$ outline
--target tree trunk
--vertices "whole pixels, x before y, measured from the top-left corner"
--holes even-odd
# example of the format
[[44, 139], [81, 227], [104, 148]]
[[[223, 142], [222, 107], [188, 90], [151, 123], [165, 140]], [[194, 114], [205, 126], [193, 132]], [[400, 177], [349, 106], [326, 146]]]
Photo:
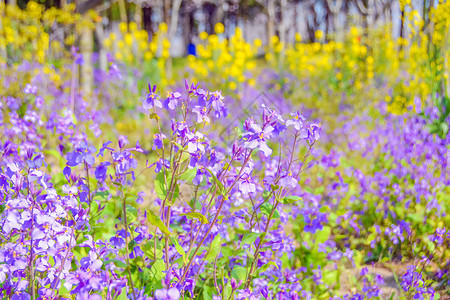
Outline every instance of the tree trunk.
[[120, 16], [121, 20], [121, 22], [127, 23], [128, 21], [125, 2], [124, 0], [118, 0]]
[[184, 44], [184, 52], [186, 56], [188, 53], [188, 47], [191, 42], [191, 35], [192, 31], [191, 22], [191, 16], [192, 12], [190, 11], [186, 11], [186, 8], [182, 19], [183, 38]]
[[[8, 60], [6, 48], [5, 46], [0, 46], [0, 63], [2, 63], [3, 59], [5, 64], [6, 64]], [[3, 32], [3, 23], [5, 12], [4, 8], [3, 10], [2, 8], [0, 11], [0, 32]]]
[[140, 30], [143, 28], [143, 12], [142, 8], [140, 4], [135, 4], [134, 22], [137, 24], [137, 29]]
[[217, 6], [215, 12], [214, 22], [217, 23], [223, 23], [224, 15], [224, 11], [223, 7], [224, 3], [224, 0], [217, 0]]
[[272, 37], [275, 35], [275, 0], [268, 0], [267, 10], [268, 14], [267, 32], [268, 44], [270, 48], [270, 51], [272, 51], [271, 42]]
[[164, 19], [163, 20], [165, 24], [169, 25], [171, 22], [170, 18], [171, 18], [170, 12], [171, 6], [171, 0], [163, 0], [163, 15]]
[[281, 42], [285, 45], [287, 44], [287, 40], [286, 35], [287, 28], [286, 24], [288, 20], [287, 15], [287, 0], [281, 0], [281, 17], [279, 29], [280, 39]]
[[148, 32], [150, 39], [153, 35], [152, 18], [152, 16], [153, 8], [151, 7], [144, 7], [143, 10], [143, 28]]
[[82, 30], [81, 33], [80, 47], [80, 51], [83, 56], [84, 63], [81, 66], [81, 83], [83, 92], [85, 96], [90, 95], [92, 91], [93, 75], [92, 62], [93, 40], [93, 31], [89, 28], [85, 26]]
[[173, 42], [173, 38], [175, 37], [178, 26], [178, 24], [179, 12], [182, 0], [173, 0], [172, 5], [172, 13], [170, 25], [169, 30], [169, 34], [168, 38], [171, 43]]
[[341, 0], [336, 0], [334, 3], [333, 0], [327, 0], [327, 3], [330, 13], [331, 11], [333, 24], [335, 35], [335, 40], [338, 42], [343, 42], [344, 38], [344, 31], [340, 23], [339, 17], [342, 6], [343, 1]]
[[102, 70], [106, 71], [107, 67], [107, 57], [105, 49], [103, 45], [104, 36], [104, 32], [103, 25], [101, 22], [97, 22], [96, 25], [95, 31], [98, 39], [98, 44], [99, 50], [98, 48], [99, 54], [99, 68]]

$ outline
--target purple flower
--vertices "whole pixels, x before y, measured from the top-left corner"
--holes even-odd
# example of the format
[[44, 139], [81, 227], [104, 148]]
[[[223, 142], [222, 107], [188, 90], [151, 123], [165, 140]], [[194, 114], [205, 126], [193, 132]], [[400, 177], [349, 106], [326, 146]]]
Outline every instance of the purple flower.
[[180, 299], [180, 292], [174, 287], [173, 287], [169, 289], [164, 289], [156, 290], [155, 293], [155, 300], [176, 300]]
[[166, 159], [163, 162], [163, 160], [161, 157], [156, 163], [155, 172], [158, 173], [160, 172], [163, 167], [168, 168], [166, 169], [170, 168], [170, 161]]
[[96, 179], [101, 181], [105, 181], [107, 174], [107, 168], [112, 164], [109, 162], [102, 162], [96, 169], [94, 174], [95, 174]]
[[150, 109], [154, 107], [157, 107], [162, 108], [162, 105], [160, 101], [159, 100], [158, 101], [159, 95], [155, 93], [156, 89], [156, 85], [152, 87], [149, 83], [148, 88], [149, 86], [149, 92], [143, 102], [143, 108], [146, 109]]
[[78, 52], [75, 56], [75, 63], [78, 65], [84, 65], [84, 61], [85, 63], [83, 55], [79, 53]]
[[306, 119], [298, 112], [294, 113], [291, 113], [291, 114], [293, 117], [293, 119], [286, 121], [286, 126], [295, 126], [293, 127], [297, 130], [301, 130], [303, 126], [303, 121]]
[[250, 193], [256, 192], [256, 187], [254, 183], [252, 181], [250, 176], [246, 174], [242, 177], [244, 178], [239, 184], [239, 189], [244, 195], [248, 195]]
[[446, 228], [437, 228], [434, 235], [430, 235], [429, 238], [432, 241], [438, 244], [438, 245], [442, 245], [442, 244], [444, 241], [444, 236], [446, 233]]
[[312, 141], [316, 141], [320, 138], [321, 128], [321, 124], [320, 124], [313, 123], [309, 125], [308, 130], [308, 139]]
[[16, 291], [18, 292], [13, 293], [10, 299], [13, 300], [30, 300], [31, 298], [29, 294], [25, 292]]
[[228, 112], [223, 101], [224, 97], [222, 95], [220, 91], [216, 91], [212, 93], [211, 94], [210, 99], [212, 108], [214, 109], [216, 118], [227, 117]]
[[126, 233], [124, 229], [117, 231], [115, 236], [111, 237], [110, 240], [111, 244], [117, 248], [121, 249], [122, 248], [125, 246], [125, 241], [124, 239], [126, 235]]
[[198, 132], [194, 133], [196, 134], [190, 133], [186, 136], [189, 138], [188, 147], [188, 152], [191, 154], [197, 154], [197, 150], [198, 151], [203, 154], [205, 150], [205, 146], [203, 144], [202, 140], [204, 139], [204, 135], [202, 133]]
[[270, 156], [272, 153], [272, 149], [269, 148], [266, 143], [266, 139], [271, 137], [270, 136], [274, 129], [273, 127], [269, 125], [267, 126], [263, 129], [258, 125], [254, 123], [254, 124], [251, 125], [250, 132], [249, 132], [243, 135], [248, 138], [246, 143], [245, 144], [246, 148], [254, 149], [259, 147], [259, 150], [263, 152], [266, 157]]
[[108, 149], [108, 150], [113, 151], [114, 151], [114, 149], [107, 146], [113, 142], [109, 141], [106, 141], [108, 142], [104, 142], [97, 155], [98, 156], [96, 157], [101, 156], [103, 157], [104, 153], [104, 151]]
[[37, 92], [37, 87], [30, 84], [26, 84], [25, 88], [24, 89], [24, 93], [27, 94], [31, 94], [35, 95]]
[[101, 267], [103, 264], [103, 263], [99, 258], [98, 260], [98, 255], [93, 251], [91, 250], [88, 257], [85, 257], [80, 260], [80, 263], [83, 270], [86, 270], [90, 272], [94, 272], [101, 268]]
[[40, 96], [37, 96], [35, 100], [35, 104], [37, 108], [42, 108], [45, 102], [44, 98]]
[[173, 92], [175, 93], [170, 92], [169, 91], [166, 99], [164, 102], [164, 108], [174, 110], [177, 106], [179, 98], [180, 100], [181, 98], [181, 94], [178, 92]]
[[298, 181], [293, 177], [291, 172], [286, 172], [285, 170], [281, 175], [279, 182], [279, 185], [283, 187], [290, 188], [294, 188], [298, 185]]
[[210, 119], [208, 115], [208, 111], [207, 107], [195, 106], [192, 110], [192, 112], [196, 113], [197, 117], [196, 123], [204, 123], [208, 124], [210, 123]]
[[137, 196], [136, 203], [139, 204], [143, 204], [144, 200], [143, 198], [145, 197], [145, 192], [142, 191], [138, 193], [138, 198]]
[[137, 257], [143, 257], [145, 254], [144, 253], [139, 246], [135, 246], [129, 255], [130, 259], [133, 259]]
[[166, 135], [162, 134], [154, 134], [154, 143], [152, 149], [152, 150], [161, 149], [163, 145], [163, 139], [165, 139], [167, 138]]
[[205, 175], [210, 173], [204, 168], [206, 167], [200, 166], [197, 169], [196, 175], [195, 176], [193, 180], [193, 184], [198, 185], [200, 185], [201, 182], [203, 182], [204, 178]]
[[133, 154], [126, 150], [125, 151], [119, 152], [115, 152], [111, 155], [116, 163], [116, 171], [120, 174], [125, 174], [128, 170], [137, 168], [137, 162], [134, 158]]
[[86, 142], [82, 141], [84, 142], [81, 142], [80, 146], [76, 148], [77, 149], [73, 152], [68, 153], [67, 158], [67, 165], [71, 166], [75, 166], [83, 162], [87, 163], [90, 167], [91, 166], [95, 163], [95, 158], [92, 154], [96, 152], [96, 148], [92, 146], [88, 146]]

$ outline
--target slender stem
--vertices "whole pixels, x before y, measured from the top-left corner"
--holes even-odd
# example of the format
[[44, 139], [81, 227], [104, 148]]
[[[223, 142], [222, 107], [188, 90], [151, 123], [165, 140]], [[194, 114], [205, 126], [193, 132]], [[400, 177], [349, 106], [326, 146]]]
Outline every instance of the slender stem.
[[[156, 261], [157, 257], [156, 253], [157, 247], [157, 235], [155, 234], [153, 238], [154, 240], [154, 261]], [[158, 227], [155, 227], [155, 231], [156, 233], [156, 228]]]
[[130, 268], [129, 254], [128, 243], [128, 227], [126, 211], [126, 199], [123, 194], [123, 190], [122, 192], [123, 204], [123, 211], [125, 226], [125, 238], [126, 246], [125, 250], [126, 250], [127, 269], [130, 282], [134, 299], [137, 299], [135, 293], [134, 285], [132, 279]]
[[[218, 256], [216, 256], [214, 263], [213, 275], [214, 279], [214, 283], [216, 290], [219, 295], [221, 294], [220, 291], [219, 287], [218, 287], [216, 271], [217, 269], [217, 262]], [[222, 298], [223, 300], [223, 297]]]
[[[31, 197], [32, 202], [31, 209], [31, 218], [30, 239], [30, 255], [29, 268], [30, 284], [30, 292], [32, 299], [32, 300], [36, 299], [35, 298], [34, 274], [33, 265], [34, 265], [33, 260], [34, 262], [33, 253], [33, 239], [32, 235], [34, 224], [33, 212], [34, 210], [34, 197]], [[28, 197], [30, 197], [30, 184], [28, 179], [29, 177], [29, 172], [28, 170], [27, 183], [28, 193]]]
[[91, 196], [90, 181], [89, 172], [89, 168], [87, 163], [85, 162], [86, 176], [88, 192], [89, 207], [88, 212], [89, 213], [91, 206], [92, 199]]
[[218, 209], [215, 215], [214, 219], [211, 223], [207, 231], [202, 239], [196, 248], [192, 257], [189, 261], [187, 267], [186, 265], [185, 271], [181, 279], [180, 278], [180, 282], [183, 282], [186, 277], [190, 267], [196, 255], [200, 248], [203, 244], [216, 222], [218, 218], [223, 207], [223, 205], [228, 195], [233, 187], [239, 179], [246, 165], [250, 159], [253, 150], [251, 150], [248, 155], [244, 162], [238, 175], [237, 175], [235, 180], [231, 186], [223, 196]]
[[[54, 282], [55, 282], [55, 284], [53, 288], [54, 289], [56, 290], [58, 282], [64, 267], [64, 265], [70, 253], [71, 247], [72, 242], [73, 238], [75, 232], [72, 232], [68, 247], [65, 257], [63, 259], [59, 268], [59, 272], [57, 278]], [[59, 293], [59, 288], [58, 291], [57, 296]]]
[[261, 237], [255, 252], [254, 258], [250, 267], [250, 268], [246, 282], [245, 288], [247, 289], [249, 286], [251, 281], [253, 269], [257, 261], [260, 250], [264, 242], [264, 237], [267, 233], [270, 226], [270, 223], [279, 202], [275, 200], [275, 205], [274, 205], [270, 214], [267, 221], [263, 236]]
[[[166, 233], [165, 238], [165, 256], [166, 270], [169, 270], [169, 237]], [[168, 206], [167, 211], [166, 223], [166, 227], [169, 228], [170, 224], [170, 218], [171, 210], [171, 206]]]

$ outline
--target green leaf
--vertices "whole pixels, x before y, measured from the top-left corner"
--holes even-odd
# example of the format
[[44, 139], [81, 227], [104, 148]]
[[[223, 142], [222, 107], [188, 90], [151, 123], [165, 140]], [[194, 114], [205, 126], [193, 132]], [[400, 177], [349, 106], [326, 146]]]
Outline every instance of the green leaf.
[[231, 272], [231, 277], [235, 279], [239, 282], [240, 281], [244, 282], [246, 279], [247, 273], [247, 269], [241, 266], [236, 265]]
[[122, 261], [115, 259], [110, 259], [106, 261], [105, 260], [105, 264], [111, 263], [112, 262], [118, 267], [122, 268], [126, 268], [127, 264]]
[[301, 197], [297, 196], [286, 196], [288, 197], [284, 197], [281, 201], [281, 203], [286, 204], [294, 203], [295, 202], [301, 200]]
[[316, 235], [316, 236], [315, 240], [317, 244], [319, 243], [323, 243], [328, 240], [329, 237], [331, 233], [331, 227], [329, 226], [324, 226], [321, 231], [319, 231]]
[[163, 259], [159, 259], [155, 261], [151, 267], [150, 271], [154, 277], [154, 281], [159, 281], [163, 278], [165, 274], [163, 273], [165, 270], [165, 264]]
[[121, 183], [117, 181], [113, 181], [112, 183], [117, 186], [120, 187], [122, 187], [122, 184]]
[[176, 238], [171, 238], [172, 241], [175, 246], [175, 247], [177, 251], [182, 257], [185, 264], [187, 264], [186, 253]]
[[184, 149], [184, 147], [180, 144], [174, 141], [171, 141], [171, 143], [178, 147], [180, 149]]
[[334, 283], [339, 282], [339, 274], [337, 270], [329, 270], [331, 271], [324, 272], [323, 276], [323, 280], [326, 284], [330, 285]]
[[122, 289], [120, 295], [115, 298], [117, 300], [126, 300], [128, 299], [126, 291], [126, 287]]
[[[261, 212], [268, 216], [270, 216], [270, 214], [273, 208], [273, 205], [267, 202], [261, 205]], [[279, 218], [280, 216], [278, 210], [275, 210], [273, 214], [272, 218]]]
[[442, 136], [445, 137], [447, 134], [449, 130], [449, 125], [446, 123], [444, 122], [440, 124], [440, 127], [443, 134]]
[[54, 157], [58, 162], [60, 168], [63, 169], [65, 167], [66, 163], [64, 159], [62, 158], [65, 156], [60, 155], [60, 154], [57, 150], [51, 149], [47, 150], [45, 150], [43, 151], [44, 155], [49, 155]]
[[[155, 191], [157, 195], [160, 199], [165, 199], [167, 195], [166, 185], [165, 183], [164, 176], [164, 172], [162, 171], [156, 175], [155, 186]], [[175, 185], [172, 198], [172, 200], [173, 200], [177, 199], [179, 195], [179, 187], [176, 183]], [[172, 180], [172, 178], [168, 171], [167, 173], [166, 171], [167, 183], [168, 187], [169, 186]], [[166, 204], [171, 205], [171, 202]]]
[[208, 219], [203, 215], [201, 213], [195, 212], [191, 212], [186, 214], [182, 214], [180, 215], [185, 216], [189, 218], [192, 218], [200, 220], [203, 224], [207, 224], [208, 223]]
[[203, 289], [202, 295], [204, 300], [212, 300], [213, 288], [208, 286], [204, 286]]
[[161, 118], [155, 113], [151, 113], [149, 116], [150, 119], [154, 119], [158, 120]]
[[192, 168], [194, 169], [189, 169], [187, 170], [183, 173], [178, 176], [179, 180], [190, 182], [194, 179], [197, 173], [197, 168]]
[[167, 193], [165, 184], [164, 173], [165, 172], [161, 171], [156, 175], [155, 186], [155, 191], [157, 195], [160, 199], [165, 199]]
[[263, 266], [259, 269], [264, 272], [265, 271], [271, 266], [276, 267], [274, 268], [278, 269], [278, 265], [273, 261], [272, 261], [268, 262], [269, 263], [263, 265]]
[[255, 233], [251, 232], [253, 233], [248, 233], [243, 236], [241, 244], [253, 244], [256, 240], [261, 234], [262, 233]]
[[137, 220], [137, 216], [138, 210], [132, 206], [127, 204], [126, 207], [127, 222], [130, 224], [131, 223], [135, 222]]
[[269, 266], [273, 266], [277, 269], [279, 269], [278, 265], [273, 261], [270, 261], [266, 264]]
[[232, 288], [230, 280], [226, 285], [225, 290], [224, 288], [224, 293], [225, 299], [230, 299], [230, 297], [233, 291]]
[[126, 200], [132, 199], [130, 200], [134, 202], [138, 197], [138, 196], [132, 193], [125, 193], [124, 197], [125, 197]]
[[155, 254], [154, 241], [150, 241], [143, 245], [143, 250], [147, 257], [151, 258], [149, 259], [154, 259], [155, 257], [161, 259], [163, 256], [163, 250], [162, 252], [160, 243], [157, 243], [156, 248], [156, 256]]
[[207, 168], [205, 168], [211, 175], [214, 181], [215, 182], [219, 189], [220, 194], [223, 195], [226, 191], [224, 185], [220, 182], [216, 176], [212, 171]]
[[147, 218], [148, 222], [153, 225], [159, 228], [164, 234], [169, 235], [171, 234], [170, 230], [167, 227], [162, 221], [159, 216], [156, 215], [153, 211], [149, 210], [148, 209]]
[[221, 238], [219, 234], [218, 234], [211, 243], [208, 253], [205, 258], [206, 261], [211, 261], [216, 258], [216, 257], [219, 253], [221, 248]]
[[61, 286], [59, 287], [58, 292], [61, 296], [66, 297], [68, 297], [70, 300], [70, 293], [64, 285], [65, 281], [66, 280], [61, 280]]
[[108, 197], [110, 193], [107, 191], [101, 191], [103, 192], [98, 192], [94, 195], [94, 199], [95, 197], [99, 197], [103, 199], [104, 200], [106, 200]]
[[241, 129], [239, 127], [235, 127], [234, 130], [239, 139], [241, 139], [243, 134]]

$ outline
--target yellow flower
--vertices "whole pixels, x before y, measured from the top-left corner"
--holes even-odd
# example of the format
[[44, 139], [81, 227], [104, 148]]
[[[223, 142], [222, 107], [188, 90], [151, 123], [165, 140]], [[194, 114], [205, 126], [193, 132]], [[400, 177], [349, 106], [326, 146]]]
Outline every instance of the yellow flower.
[[217, 34], [220, 34], [224, 32], [224, 28], [225, 29], [223, 24], [222, 23], [219, 23], [215, 24], [215, 25], [214, 29]]
[[325, 36], [324, 35], [323, 31], [319, 30], [318, 29], [315, 33], [315, 36], [317, 40], [323, 40], [321, 39]]
[[232, 82], [229, 82], [228, 86], [230, 90], [235, 90], [237, 88], [237, 84], [235, 82], [231, 81]]
[[132, 31], [132, 32], [137, 30], [137, 24], [134, 22], [130, 22], [129, 25], [129, 30]]
[[168, 29], [168, 27], [166, 23], [160, 23], [159, 26], [159, 31], [161, 31], [163, 33], [167, 33]]
[[208, 34], [204, 31], [199, 34], [200, 39], [205, 40], [208, 38]]
[[119, 25], [119, 30], [123, 33], [124, 33], [128, 31], [128, 28], [127, 23], [123, 22], [122, 21]]

